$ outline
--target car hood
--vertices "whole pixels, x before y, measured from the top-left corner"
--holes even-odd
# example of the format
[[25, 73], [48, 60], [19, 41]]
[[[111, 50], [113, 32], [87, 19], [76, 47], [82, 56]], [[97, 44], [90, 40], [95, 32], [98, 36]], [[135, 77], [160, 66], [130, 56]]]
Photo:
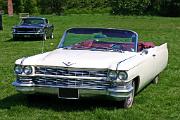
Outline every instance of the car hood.
[[21, 25], [15, 26], [12, 28], [42, 28], [46, 26], [43, 24], [23, 24]]
[[133, 52], [122, 52], [124, 53], [118, 52], [102, 51], [98, 51], [80, 50], [70, 50], [58, 49], [56, 50], [42, 54], [37, 55], [21, 59], [17, 60], [16, 63], [16, 64], [29, 65], [38, 66], [36, 65], [45, 66], [59, 66], [63, 67], [82, 68], [91, 68], [108, 69], [116, 65], [120, 62], [125, 61], [137, 55]]

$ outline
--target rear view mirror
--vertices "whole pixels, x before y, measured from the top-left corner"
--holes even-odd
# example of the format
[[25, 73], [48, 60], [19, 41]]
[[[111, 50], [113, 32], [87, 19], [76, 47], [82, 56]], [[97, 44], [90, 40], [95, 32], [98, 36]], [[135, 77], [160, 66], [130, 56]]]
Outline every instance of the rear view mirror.
[[97, 34], [93, 37], [96, 38], [98, 39], [99, 38], [107, 38], [107, 36], [103, 34]]

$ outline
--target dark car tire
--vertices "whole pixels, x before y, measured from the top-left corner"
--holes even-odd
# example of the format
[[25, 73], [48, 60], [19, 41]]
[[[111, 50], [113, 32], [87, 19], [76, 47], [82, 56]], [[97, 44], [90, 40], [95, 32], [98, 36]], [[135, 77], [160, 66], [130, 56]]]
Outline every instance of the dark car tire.
[[131, 92], [130, 96], [121, 102], [123, 102], [123, 107], [127, 109], [128, 108], [132, 107], [134, 101], [135, 89], [135, 82], [134, 81], [132, 82], [133, 90]]
[[13, 38], [13, 40], [17, 40], [17, 37], [13, 36], [12, 40]]

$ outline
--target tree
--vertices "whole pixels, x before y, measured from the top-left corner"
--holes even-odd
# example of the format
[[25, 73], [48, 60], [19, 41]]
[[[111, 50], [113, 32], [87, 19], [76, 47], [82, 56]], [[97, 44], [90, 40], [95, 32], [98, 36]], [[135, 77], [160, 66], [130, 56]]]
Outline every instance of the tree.
[[24, 5], [23, 3], [24, 7], [24, 12], [31, 13], [29, 14], [38, 13], [37, 4], [37, 0], [24, 0]]
[[14, 9], [15, 13], [20, 13], [24, 12], [24, 0], [13, 0], [14, 5]]
[[64, 8], [63, 7], [65, 3], [65, 0], [51, 0], [52, 12], [58, 15], [60, 15], [64, 12]]

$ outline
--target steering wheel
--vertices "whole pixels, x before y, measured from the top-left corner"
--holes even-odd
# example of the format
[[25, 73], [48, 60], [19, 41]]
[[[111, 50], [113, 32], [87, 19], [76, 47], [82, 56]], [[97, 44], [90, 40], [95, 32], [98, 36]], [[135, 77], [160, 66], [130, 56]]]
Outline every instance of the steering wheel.
[[124, 50], [124, 49], [123, 45], [120, 44], [116, 45], [118, 44], [113, 44], [115, 45], [111, 45], [113, 46], [111, 47], [113, 51], [120, 51]]

